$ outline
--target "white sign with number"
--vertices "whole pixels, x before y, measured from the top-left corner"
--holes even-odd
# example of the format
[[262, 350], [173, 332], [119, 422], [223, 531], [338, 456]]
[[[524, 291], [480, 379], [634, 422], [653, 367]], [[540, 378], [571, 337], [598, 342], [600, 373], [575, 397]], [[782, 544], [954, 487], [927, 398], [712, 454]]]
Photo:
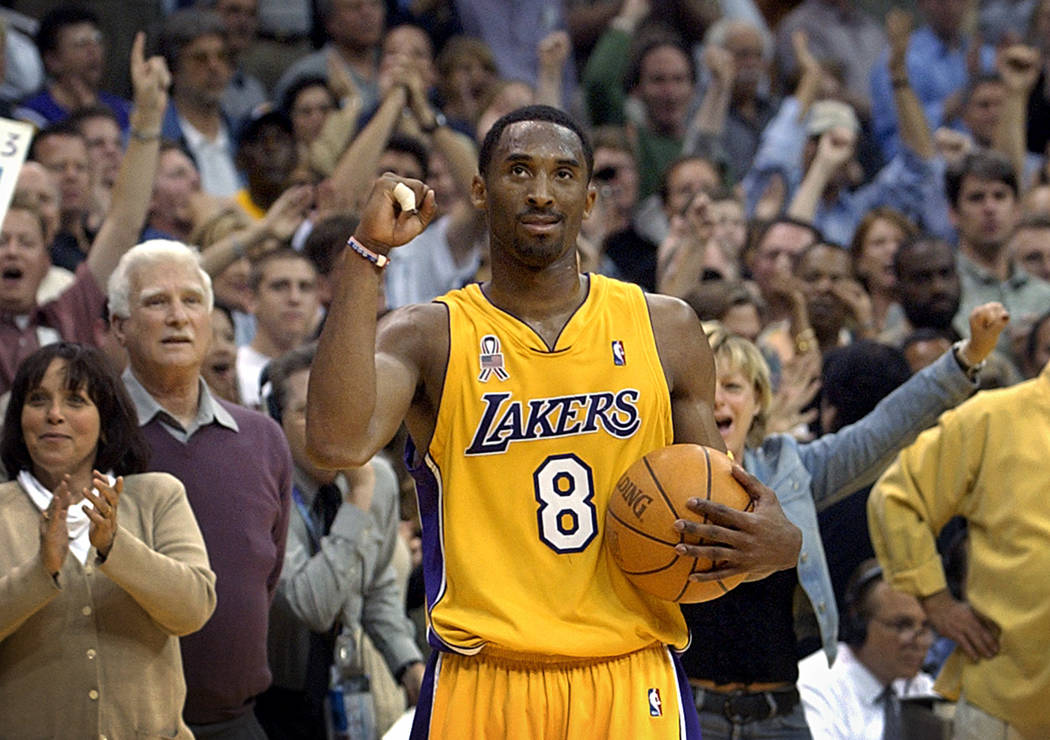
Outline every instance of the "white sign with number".
[[2, 223], [11, 200], [19, 173], [27, 154], [34, 131], [33, 126], [24, 122], [0, 118], [0, 223]]

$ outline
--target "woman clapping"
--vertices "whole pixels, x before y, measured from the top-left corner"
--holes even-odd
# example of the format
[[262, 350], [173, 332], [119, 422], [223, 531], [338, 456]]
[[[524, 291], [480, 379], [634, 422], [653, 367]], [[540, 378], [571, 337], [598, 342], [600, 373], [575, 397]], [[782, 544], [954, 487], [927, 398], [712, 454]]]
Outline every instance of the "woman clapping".
[[48, 345], [24, 360], [15, 378], [0, 443], [0, 456], [12, 481], [0, 485], [0, 708], [0, 737], [192, 737], [180, 716], [185, 696], [178, 637], [202, 628], [215, 607], [214, 573], [210, 570], [204, 543], [180, 482], [165, 473], [144, 473], [149, 452], [124, 386], [95, 349], [69, 343]]

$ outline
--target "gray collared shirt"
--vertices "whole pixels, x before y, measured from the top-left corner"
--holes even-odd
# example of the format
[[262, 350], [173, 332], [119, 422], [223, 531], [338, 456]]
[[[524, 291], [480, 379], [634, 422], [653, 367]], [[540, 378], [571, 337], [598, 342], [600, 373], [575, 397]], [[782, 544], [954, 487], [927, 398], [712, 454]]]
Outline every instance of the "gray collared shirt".
[[122, 379], [135, 406], [140, 426], [145, 426], [157, 416], [166, 432], [185, 445], [197, 430], [212, 423], [217, 423], [236, 432], [240, 431], [235, 419], [214, 397], [203, 379], [199, 379], [199, 396], [197, 414], [186, 428], [147, 391], [129, 367], [123, 372]]
[[[362, 656], [358, 650], [362, 629], [380, 651], [392, 674], [412, 662], [422, 660], [411, 621], [405, 616], [404, 595], [391, 561], [398, 536], [399, 496], [396, 475], [388, 461], [376, 456], [371, 463], [376, 474], [371, 505], [367, 512], [346, 501], [341, 505], [328, 533], [315, 553], [305, 519], [294, 503], [291, 513], [283, 569], [271, 613], [268, 647], [274, 686], [301, 691], [305, 685], [310, 630], [325, 632], [338, 620], [343, 627], [336, 646], [335, 663], [344, 677], [357, 676], [362, 669]], [[293, 470], [293, 481], [305, 507], [311, 507], [319, 487], [298, 465]], [[341, 474], [335, 482], [345, 494], [348, 483]]]

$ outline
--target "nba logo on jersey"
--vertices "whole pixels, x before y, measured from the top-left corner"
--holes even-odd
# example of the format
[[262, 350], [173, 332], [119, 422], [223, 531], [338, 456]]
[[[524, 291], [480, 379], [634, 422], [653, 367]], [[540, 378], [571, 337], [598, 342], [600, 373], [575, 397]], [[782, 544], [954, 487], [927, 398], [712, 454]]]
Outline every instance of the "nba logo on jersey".
[[479, 382], [487, 382], [491, 375], [495, 374], [500, 381], [507, 380], [509, 376], [504, 367], [503, 355], [500, 351], [500, 341], [495, 335], [485, 335], [481, 340], [480, 364], [481, 372], [478, 377]]
[[662, 716], [662, 702], [659, 688], [648, 688], [648, 695], [649, 711], [651, 716], [656, 717]]
[[613, 361], [615, 366], [626, 366], [626, 359], [624, 347], [622, 341], [618, 340], [614, 340], [611, 344]]

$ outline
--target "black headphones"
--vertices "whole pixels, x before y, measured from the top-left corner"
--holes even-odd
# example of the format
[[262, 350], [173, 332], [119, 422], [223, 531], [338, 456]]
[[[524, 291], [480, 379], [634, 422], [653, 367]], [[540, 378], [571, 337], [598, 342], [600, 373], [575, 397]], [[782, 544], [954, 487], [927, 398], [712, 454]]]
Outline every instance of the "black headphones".
[[857, 573], [851, 578], [844, 595], [844, 613], [840, 627], [840, 639], [851, 647], [858, 648], [865, 643], [869, 618], [863, 614], [865, 599], [870, 591], [883, 577], [883, 571], [880, 565], [874, 564]]

